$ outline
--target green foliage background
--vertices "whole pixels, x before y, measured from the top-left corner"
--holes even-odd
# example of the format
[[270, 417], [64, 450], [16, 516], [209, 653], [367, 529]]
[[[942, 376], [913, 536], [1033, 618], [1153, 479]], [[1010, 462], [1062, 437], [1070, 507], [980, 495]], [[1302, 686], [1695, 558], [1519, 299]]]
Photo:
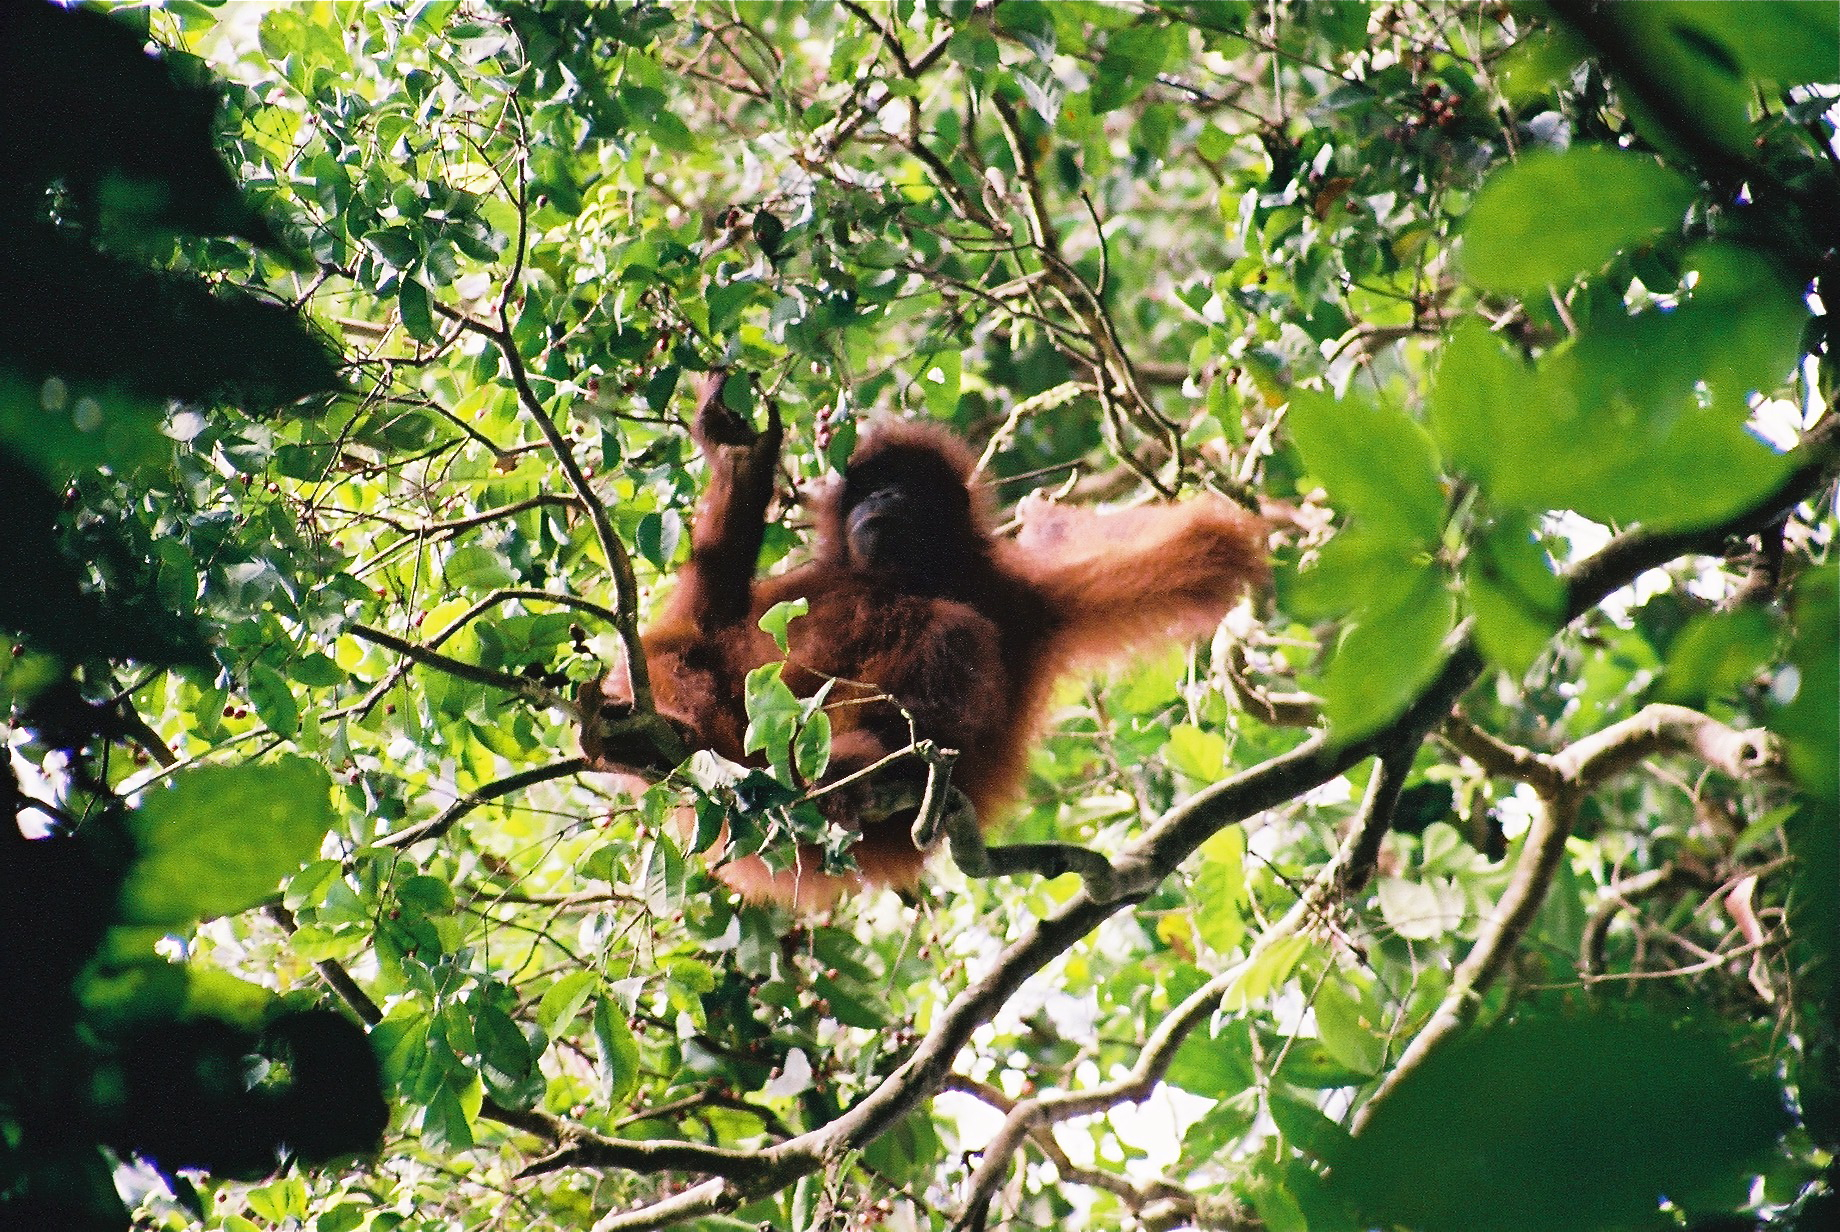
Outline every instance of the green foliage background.
[[[381, 1153], [271, 1176], [273, 1153], [136, 1190], [148, 1227], [405, 1228], [1225, 1226], [1291, 1230], [1827, 1226], [1840, 1144], [1839, 882], [1832, 322], [1840, 233], [1834, 4], [810, 2], [215, 4], [109, 7], [200, 90], [110, 149], [0, 138], [12, 235], [0, 266], [0, 467], [13, 523], [0, 676], [24, 817], [49, 818], [109, 864], [75, 904], [57, 978], [28, 987], [14, 956], [48, 944], [42, 913], [6, 916], [0, 968], [106, 1071], [123, 1022], [263, 1021], [313, 999], [366, 1026], [392, 1110]], [[1004, 508], [1037, 487], [1085, 504], [1213, 491], [1276, 503], [1278, 584], [1209, 644], [1064, 688], [1007, 836], [1141, 855], [1166, 876], [1134, 901], [1101, 902], [1073, 877], [968, 881], [941, 855], [917, 903], [871, 894], [809, 920], [735, 902], [668, 819], [712, 780], [688, 772], [637, 799], [579, 768], [570, 696], [608, 666], [683, 559], [701, 471], [683, 426], [698, 373], [739, 368], [788, 422], [782, 501], [762, 567], [801, 552], [804, 504], [875, 413], [943, 419], [983, 449]], [[89, 104], [49, 47], [12, 40], [7, 103], [58, 118]], [[34, 1194], [23, 1087], [0, 1087], [0, 1221]], [[160, 1153], [132, 1136], [89, 1133], [79, 1193], [107, 1194], [109, 1164]], [[37, 885], [45, 841], [8, 843], [0, 875]], [[808, 717], [763, 686], [756, 721], [791, 732]], [[896, 1110], [807, 1158], [800, 1147], [882, 1106]]]

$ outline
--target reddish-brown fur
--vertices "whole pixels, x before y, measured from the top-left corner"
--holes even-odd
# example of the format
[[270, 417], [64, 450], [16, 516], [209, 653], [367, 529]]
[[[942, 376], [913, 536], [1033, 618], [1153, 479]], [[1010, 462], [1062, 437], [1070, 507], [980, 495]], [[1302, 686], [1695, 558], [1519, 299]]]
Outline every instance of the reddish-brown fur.
[[[1244, 591], [1266, 579], [1265, 526], [1259, 519], [1218, 498], [1111, 514], [1027, 504], [1019, 542], [991, 536], [987, 492], [972, 481], [973, 457], [964, 443], [937, 424], [889, 421], [870, 427], [851, 460], [851, 471], [869, 464], [896, 471], [901, 485], [960, 485], [946, 497], [965, 511], [964, 525], [933, 546], [953, 553], [953, 566], [928, 586], [854, 560], [845, 524], [844, 484], [835, 483], [816, 505], [818, 537], [812, 560], [775, 577], [753, 578], [778, 444], [778, 422], [752, 447], [717, 442], [704, 413], [699, 412], [697, 437], [711, 463], [712, 480], [696, 511], [692, 556], [663, 612], [643, 637], [658, 710], [680, 723], [695, 745], [744, 762], [742, 683], [749, 669], [780, 658], [776, 645], [755, 623], [774, 603], [803, 597], [810, 610], [790, 625], [787, 682], [802, 697], [837, 678], [827, 706], [832, 722], [832, 780], [908, 746], [909, 727], [890, 697], [911, 713], [918, 736], [960, 751], [953, 777], [987, 828], [1020, 793], [1027, 755], [1056, 680], [1066, 673], [1208, 631]], [[832, 903], [851, 883], [801, 867], [775, 875], [756, 857], [722, 865], [721, 876], [745, 894], [816, 909]], [[926, 859], [902, 819], [868, 825], [853, 852], [863, 882], [913, 886]], [[622, 670], [600, 681], [600, 696], [617, 707], [631, 697]], [[584, 734], [584, 748], [602, 769], [619, 769]], [[915, 535], [936, 534], [932, 521]]]

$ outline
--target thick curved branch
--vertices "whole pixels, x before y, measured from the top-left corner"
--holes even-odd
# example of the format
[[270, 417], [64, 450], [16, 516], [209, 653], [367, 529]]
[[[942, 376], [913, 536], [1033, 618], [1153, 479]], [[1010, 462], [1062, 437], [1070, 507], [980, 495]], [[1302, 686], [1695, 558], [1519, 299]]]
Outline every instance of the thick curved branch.
[[[761, 1152], [756, 1158], [771, 1166], [742, 1183], [724, 1179], [707, 1182], [671, 1199], [603, 1220], [596, 1232], [668, 1226], [682, 1202], [714, 1203], [693, 1208], [702, 1212], [724, 1209], [815, 1170], [843, 1152], [868, 1145], [941, 1087], [962, 1047], [1033, 976], [1128, 902], [1128, 898], [1099, 904], [1083, 889], [1008, 945], [983, 977], [959, 993], [940, 1013], [912, 1055], [837, 1120]], [[1154, 885], [1212, 833], [1323, 784], [1367, 757], [1411, 747], [1449, 714], [1457, 699], [1481, 674], [1485, 665], [1466, 632], [1437, 674], [1405, 712], [1382, 732], [1338, 747], [1319, 731], [1295, 748], [1209, 788], [1167, 814], [1115, 863], [1123, 889]], [[1661, 537], [1634, 532], [1617, 538], [1567, 575], [1570, 608], [1576, 616], [1672, 555], [1654, 558]], [[1824, 420], [1797, 451], [1795, 467], [1762, 509], [1737, 516], [1728, 526], [1697, 534], [1674, 554], [1769, 521], [1779, 509], [1804, 501], [1832, 476], [1836, 431]], [[1362, 877], [1359, 851], [1373, 849], [1385, 818], [1378, 795], [1365, 823], [1357, 826], [1342, 850], [1292, 909], [1299, 919], [1316, 918], [1341, 888]], [[1387, 779], [1377, 775], [1374, 792], [1383, 793]], [[1291, 926], [1289, 913], [1273, 930]]]
[[1581, 804], [1594, 789], [1656, 752], [1692, 753], [1712, 766], [1740, 778], [1776, 764], [1764, 732], [1736, 730], [1685, 707], [1654, 703], [1631, 717], [1584, 738], [1549, 756], [1510, 746], [1458, 719], [1445, 727], [1453, 742], [1488, 768], [1492, 765], [1531, 785], [1540, 801], [1511, 878], [1468, 954], [1453, 973], [1449, 992], [1353, 1121], [1357, 1134], [1378, 1107], [1429, 1055], [1468, 1025], [1483, 994], [1491, 987], [1539, 911], [1561, 862]]
[[679, 1193], [628, 1211], [613, 1211], [592, 1225], [590, 1232], [643, 1232], [680, 1226], [690, 1220], [732, 1210], [742, 1202], [742, 1196], [731, 1183], [723, 1180], [709, 1180], [693, 1186]]
[[1562, 776], [1544, 756], [1534, 751], [1505, 741], [1471, 723], [1461, 711], [1452, 713], [1440, 729], [1443, 739], [1460, 753], [1478, 764], [1489, 776], [1527, 783], [1538, 791], [1557, 791], [1562, 784]]
[[1651, 755], [1670, 752], [1688, 754], [1736, 779], [1773, 769], [1780, 762], [1764, 729], [1738, 730], [1684, 706], [1656, 703], [1645, 706], [1639, 713], [1579, 740], [1550, 758], [1552, 769], [1578, 790], [1588, 792]]

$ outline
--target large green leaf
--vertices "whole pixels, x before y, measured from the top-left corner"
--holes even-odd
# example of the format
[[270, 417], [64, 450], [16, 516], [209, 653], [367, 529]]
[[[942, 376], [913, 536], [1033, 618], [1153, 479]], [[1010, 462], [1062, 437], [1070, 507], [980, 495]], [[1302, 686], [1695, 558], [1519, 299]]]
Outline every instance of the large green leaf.
[[1796, 284], [1759, 253], [1716, 243], [1695, 249], [1688, 260], [1695, 279], [1691, 298], [1676, 307], [1593, 321], [1574, 343], [1546, 356], [1530, 375], [1474, 326], [1458, 332], [1447, 351], [1432, 398], [1433, 424], [1496, 507], [1535, 510], [1567, 508], [1608, 523], [1638, 521], [1655, 528], [1688, 528], [1710, 524], [1753, 505], [1782, 479], [1785, 460], [1747, 429], [1749, 394], [1773, 390], [1788, 377], [1797, 358], [1807, 312]]
[[1479, 320], [1471, 319], [1459, 324], [1443, 347], [1427, 404], [1429, 424], [1440, 449], [1453, 468], [1467, 474], [1486, 490], [1495, 488], [1493, 478], [1498, 471], [1518, 469], [1525, 457], [1508, 456], [1503, 447], [1502, 425], [1536, 412], [1534, 371], [1503, 347]]
[[1763, 5], [1750, 0], [1676, 0], [1658, 7], [1668, 10], [1667, 18], [1677, 38], [1698, 43], [1700, 58], [1713, 61], [1729, 57], [1752, 82], [1785, 85], [1833, 81], [1840, 58], [1840, 27], [1832, 0], [1773, 0]]
[[1748, 1066], [1733, 1042], [1709, 1031], [1652, 1019], [1602, 1017], [1524, 1019], [1461, 1038], [1438, 1050], [1398, 1086], [1332, 1163], [1331, 1187], [1354, 1205], [1364, 1221], [1432, 1232], [1525, 1232], [1529, 1229], [1663, 1228], [1675, 1225], [1662, 1200], [1697, 1213], [1788, 1127], [1783, 1091], [1767, 1070]]
[[1455, 603], [1443, 569], [1427, 563], [1406, 574], [1409, 584], [1394, 603], [1358, 610], [1336, 647], [1321, 684], [1324, 712], [1335, 738], [1345, 743], [1370, 733], [1397, 716], [1432, 678], [1444, 660], [1444, 644], [1455, 624]]
[[1478, 647], [1490, 661], [1517, 677], [1525, 673], [1564, 621], [1566, 596], [1546, 554], [1535, 539], [1530, 518], [1511, 515], [1485, 528], [1472, 546], [1462, 573], [1465, 603], [1475, 619], [1475, 636]]
[[1300, 389], [1292, 391], [1288, 421], [1289, 431], [1310, 475], [1326, 486], [1333, 502], [1364, 526], [1403, 539], [1434, 544], [1442, 530], [1445, 502], [1435, 449], [1426, 430], [1404, 412], [1353, 393], [1339, 402], [1326, 393]]
[[1583, 145], [1563, 152], [1536, 151], [1494, 175], [1478, 196], [1464, 227], [1463, 266], [1474, 283], [1489, 290], [1524, 296], [1596, 271], [1619, 251], [1678, 228], [1695, 191], [1688, 179], [1644, 154]]
[[121, 892], [122, 919], [131, 923], [180, 925], [246, 910], [274, 895], [282, 880], [318, 853], [319, 844], [333, 820], [329, 777], [321, 765], [297, 756], [272, 762], [195, 769], [178, 776], [171, 787], [151, 792], [127, 821], [139, 852]]

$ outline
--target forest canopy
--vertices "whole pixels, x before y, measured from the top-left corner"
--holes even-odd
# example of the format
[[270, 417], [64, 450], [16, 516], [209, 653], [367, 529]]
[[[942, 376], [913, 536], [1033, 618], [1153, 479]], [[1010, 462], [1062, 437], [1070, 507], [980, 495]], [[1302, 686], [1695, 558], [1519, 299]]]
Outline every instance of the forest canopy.
[[[0, 6], [0, 638], [7, 826], [0, 826], [0, 984], [17, 1019], [0, 1062], [0, 1227], [173, 1230], [1222, 1228], [1287, 1232], [1830, 1228], [1840, 1213], [1840, 566], [1835, 563], [1835, 300], [1840, 297], [1840, 8], [1830, 2], [862, 0], [32, 3]], [[815, 517], [864, 431], [902, 416], [945, 425], [967, 442], [1007, 543], [1043, 509], [1134, 511], [1213, 500], [1267, 519], [1273, 576], [1205, 636], [1057, 686], [1015, 807], [983, 821], [1001, 860], [955, 831], [912, 892], [869, 887], [818, 913], [744, 900], [719, 878], [724, 843], [782, 862], [801, 839], [848, 867], [850, 838], [822, 802], [832, 719], [777, 659], [746, 673], [746, 765], [689, 747], [639, 689], [618, 724], [645, 776], [599, 774], [582, 755], [583, 687], [633, 659], [687, 560], [713, 465], [690, 433], [709, 390], [738, 432], [782, 429], [758, 569], [774, 576], [812, 559]], [[783, 650], [802, 616], [793, 604], [761, 622]]]

